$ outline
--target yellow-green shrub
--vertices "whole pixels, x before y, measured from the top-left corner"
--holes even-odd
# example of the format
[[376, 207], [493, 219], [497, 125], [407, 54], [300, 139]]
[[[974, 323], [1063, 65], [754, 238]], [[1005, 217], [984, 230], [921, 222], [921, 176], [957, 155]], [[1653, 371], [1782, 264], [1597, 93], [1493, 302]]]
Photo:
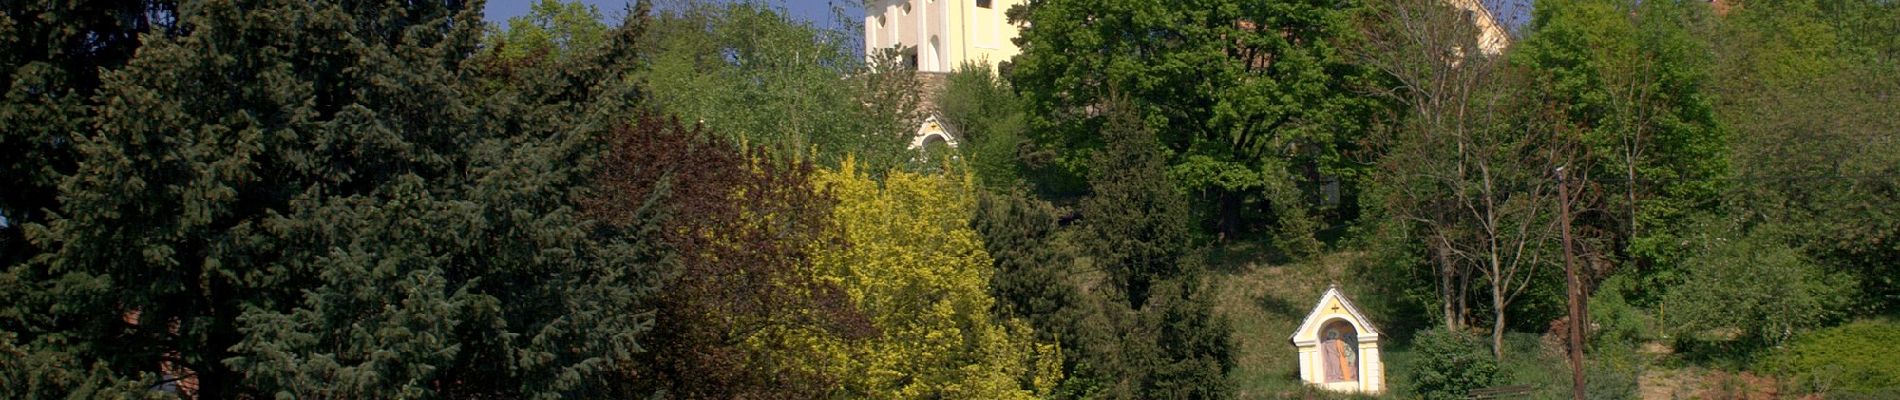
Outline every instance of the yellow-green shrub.
[[977, 233], [968, 225], [974, 207], [972, 178], [959, 174], [926, 175], [892, 170], [881, 183], [860, 170], [856, 162], [847, 158], [837, 171], [820, 171], [813, 179], [817, 187], [830, 192], [839, 202], [834, 214], [847, 244], [814, 249], [817, 278], [837, 283], [871, 320], [879, 334], [857, 341], [787, 331], [755, 340], [760, 346], [790, 346], [811, 349], [795, 353], [820, 356], [786, 361], [788, 367], [841, 377], [840, 388], [847, 397], [1027, 399], [1046, 392], [1060, 379], [1060, 357], [1054, 345], [1033, 342], [1030, 328], [1019, 320], [995, 321], [990, 312], [994, 301], [985, 290], [991, 275], [991, 261]]

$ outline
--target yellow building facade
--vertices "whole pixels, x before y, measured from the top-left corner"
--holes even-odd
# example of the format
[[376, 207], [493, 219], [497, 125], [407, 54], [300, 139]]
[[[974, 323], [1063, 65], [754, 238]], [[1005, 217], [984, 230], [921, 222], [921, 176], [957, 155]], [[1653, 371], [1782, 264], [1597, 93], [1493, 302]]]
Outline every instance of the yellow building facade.
[[907, 49], [900, 59], [920, 72], [952, 72], [967, 62], [987, 64], [993, 69], [1000, 63], [1013, 57], [1021, 51], [1013, 42], [1020, 29], [1006, 20], [1005, 11], [1025, 0], [876, 0], [866, 6], [864, 43], [867, 56], [891, 49]]

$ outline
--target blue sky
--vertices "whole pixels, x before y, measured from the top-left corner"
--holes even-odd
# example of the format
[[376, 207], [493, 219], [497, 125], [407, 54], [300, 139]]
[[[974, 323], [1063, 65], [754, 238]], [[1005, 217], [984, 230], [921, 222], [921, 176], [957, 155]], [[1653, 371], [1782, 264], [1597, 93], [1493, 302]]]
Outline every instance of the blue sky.
[[[856, 7], [863, 0], [762, 0], [766, 3], [788, 11], [793, 17], [821, 27], [836, 27], [832, 13], [832, 5], [851, 6], [846, 10], [853, 14], [853, 19], [859, 18], [862, 14], [861, 7]], [[540, 0], [490, 0], [484, 11], [486, 19], [491, 22], [504, 24], [508, 18], [524, 15], [529, 11], [530, 5]], [[612, 18], [617, 17], [634, 0], [580, 0], [583, 2], [598, 7], [602, 13]], [[681, 2], [678, 0], [654, 0], [655, 7], [663, 8]]]

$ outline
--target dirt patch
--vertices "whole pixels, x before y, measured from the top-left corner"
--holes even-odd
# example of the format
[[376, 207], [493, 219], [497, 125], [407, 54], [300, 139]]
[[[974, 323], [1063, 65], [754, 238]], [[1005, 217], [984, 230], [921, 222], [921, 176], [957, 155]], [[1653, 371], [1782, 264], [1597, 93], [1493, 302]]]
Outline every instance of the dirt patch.
[[1821, 396], [1811, 394], [1798, 397], [1786, 392], [1781, 381], [1774, 377], [1754, 374], [1749, 372], [1733, 373], [1722, 371], [1708, 371], [1688, 369], [1664, 370], [1651, 369], [1639, 377], [1639, 395], [1645, 400], [1703, 399], [1710, 400], [1772, 400], [1790, 398], [1805, 400], [1821, 400]]
[[1644, 400], [1664, 400], [1689, 399], [1695, 392], [1697, 379], [1693, 374], [1680, 370], [1665, 370], [1651, 369], [1643, 373], [1638, 380], [1640, 398]]

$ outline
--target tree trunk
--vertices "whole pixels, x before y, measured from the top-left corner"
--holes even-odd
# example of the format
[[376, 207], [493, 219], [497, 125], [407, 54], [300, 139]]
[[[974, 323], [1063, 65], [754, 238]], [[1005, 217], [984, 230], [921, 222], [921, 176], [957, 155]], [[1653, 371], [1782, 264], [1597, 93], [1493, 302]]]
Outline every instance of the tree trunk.
[[1440, 274], [1441, 301], [1447, 331], [1458, 331], [1459, 327], [1458, 323], [1462, 318], [1455, 303], [1456, 299], [1454, 283], [1454, 277], [1455, 269], [1449, 261], [1448, 251], [1442, 241], [1434, 247]]
[[1459, 271], [1457, 290], [1457, 305], [1460, 328], [1464, 328], [1469, 326], [1470, 303], [1468, 299], [1470, 290], [1470, 283], [1471, 277], [1468, 271]]
[[1503, 354], [1503, 343], [1502, 336], [1504, 332], [1506, 320], [1505, 308], [1506, 304], [1503, 297], [1503, 288], [1496, 274], [1496, 264], [1493, 265], [1494, 274], [1491, 280], [1492, 302], [1494, 317], [1492, 332], [1493, 351], [1495, 360], [1502, 362]]

